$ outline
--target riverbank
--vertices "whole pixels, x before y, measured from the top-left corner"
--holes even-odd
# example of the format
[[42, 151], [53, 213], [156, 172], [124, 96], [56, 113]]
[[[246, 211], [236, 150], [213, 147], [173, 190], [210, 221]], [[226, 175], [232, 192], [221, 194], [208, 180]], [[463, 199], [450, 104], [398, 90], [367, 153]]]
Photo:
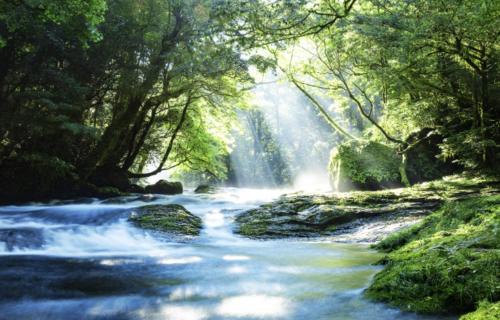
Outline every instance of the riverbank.
[[[334, 194], [308, 195], [293, 194], [284, 196], [274, 202], [243, 213], [236, 218], [237, 226], [235, 231], [245, 236], [262, 239], [292, 237], [327, 237], [331, 241], [372, 243], [376, 249], [387, 254], [380, 262], [386, 267], [375, 278], [364, 294], [368, 298], [390, 304], [404, 310], [422, 313], [460, 315], [474, 310], [484, 301], [497, 302], [500, 296], [500, 238], [498, 231], [500, 224], [500, 184], [495, 178], [453, 176], [437, 181], [420, 184], [411, 188], [372, 192], [358, 192]], [[483, 307], [477, 312], [491, 313]]]

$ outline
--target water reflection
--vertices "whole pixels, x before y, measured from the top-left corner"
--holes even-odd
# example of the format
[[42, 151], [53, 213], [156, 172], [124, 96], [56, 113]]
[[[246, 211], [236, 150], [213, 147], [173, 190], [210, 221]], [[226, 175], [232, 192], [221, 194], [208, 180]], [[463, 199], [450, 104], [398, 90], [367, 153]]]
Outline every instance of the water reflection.
[[272, 318], [285, 317], [292, 311], [290, 302], [283, 297], [260, 295], [241, 295], [243, 296], [232, 297], [223, 299], [219, 306], [217, 307], [216, 312], [218, 315], [236, 317], [249, 317]]

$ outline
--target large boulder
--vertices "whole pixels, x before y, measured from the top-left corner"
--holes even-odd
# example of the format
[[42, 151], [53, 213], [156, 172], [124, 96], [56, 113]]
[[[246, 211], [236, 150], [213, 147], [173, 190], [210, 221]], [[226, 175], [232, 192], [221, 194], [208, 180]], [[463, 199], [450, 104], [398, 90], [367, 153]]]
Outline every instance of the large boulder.
[[162, 194], [170, 195], [177, 194], [181, 194], [183, 191], [183, 187], [181, 183], [179, 182], [171, 182], [164, 180], [160, 180], [153, 185], [149, 185], [145, 187], [145, 193]]
[[201, 184], [193, 191], [198, 194], [215, 193], [216, 189], [214, 186], [209, 185], [205, 184]]
[[200, 218], [187, 211], [183, 206], [175, 204], [170, 204], [168, 205], [147, 205], [134, 210], [130, 216], [129, 220], [139, 227], [152, 230], [171, 233], [181, 235], [198, 236], [202, 227], [202, 222]]
[[350, 141], [337, 146], [332, 152], [329, 168], [332, 185], [337, 191], [364, 190], [376, 190], [386, 188], [392, 188], [402, 186], [399, 170], [401, 159], [395, 149], [380, 143], [372, 141]]
[[445, 200], [453, 199], [453, 201], [476, 197], [482, 194], [498, 192], [499, 184], [497, 179], [481, 179], [457, 176], [450, 176], [445, 179], [416, 185], [412, 187], [395, 190], [363, 191], [346, 193], [318, 194], [305, 194], [297, 193], [285, 195], [274, 201], [238, 214], [235, 219], [235, 232], [241, 235], [253, 238], [275, 238], [333, 236], [340, 241], [376, 242], [395, 231], [412, 224], [442, 205]]
[[[391, 191], [376, 191], [374, 192], [352, 193], [347, 196], [335, 195], [304, 195], [296, 194], [285, 196], [271, 203], [238, 214], [235, 220], [236, 224], [235, 232], [244, 236], [255, 238], [277, 238], [296, 237], [339, 236], [350, 234], [352, 241], [372, 242], [379, 240], [386, 235], [385, 229], [392, 231], [416, 220], [422, 215], [437, 207], [441, 201], [427, 193], [422, 198], [422, 194], [409, 192], [402, 194], [396, 194]], [[361, 225], [373, 226], [369, 228], [358, 229]]]

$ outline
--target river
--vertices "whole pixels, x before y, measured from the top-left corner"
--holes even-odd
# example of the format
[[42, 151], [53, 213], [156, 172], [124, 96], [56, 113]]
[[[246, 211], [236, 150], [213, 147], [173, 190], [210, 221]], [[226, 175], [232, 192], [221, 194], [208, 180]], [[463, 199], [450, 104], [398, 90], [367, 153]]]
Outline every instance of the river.
[[[279, 190], [258, 190], [225, 188], [212, 195], [197, 195], [189, 192], [176, 196], [160, 196], [152, 202], [126, 201], [117, 204], [95, 200], [86, 200], [63, 203], [0, 207], [0, 319], [155, 319], [188, 320], [227, 319], [431, 319], [390, 308], [383, 304], [368, 302], [361, 294], [380, 267], [373, 265], [381, 256], [364, 245], [332, 243], [319, 241], [285, 240], [260, 241], [243, 238], [232, 233], [232, 220], [237, 213], [274, 199], [281, 194]], [[200, 237], [190, 240], [169, 237], [135, 228], [126, 219], [136, 207], [153, 203], [179, 203], [203, 219], [204, 227]]]

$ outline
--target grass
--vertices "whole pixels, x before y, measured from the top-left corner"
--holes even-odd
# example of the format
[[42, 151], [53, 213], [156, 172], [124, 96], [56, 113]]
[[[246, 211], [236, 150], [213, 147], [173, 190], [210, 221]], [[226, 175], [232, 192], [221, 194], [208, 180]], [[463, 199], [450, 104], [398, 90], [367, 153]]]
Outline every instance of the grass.
[[366, 291], [366, 296], [375, 300], [383, 301], [406, 310], [424, 313], [448, 313], [459, 314], [474, 310], [480, 301], [497, 302], [500, 297], [500, 237], [499, 233], [500, 219], [500, 195], [484, 195], [462, 200], [450, 201], [415, 226], [390, 236], [374, 247], [389, 253], [381, 262], [386, 264], [386, 268], [376, 276], [373, 283]]

